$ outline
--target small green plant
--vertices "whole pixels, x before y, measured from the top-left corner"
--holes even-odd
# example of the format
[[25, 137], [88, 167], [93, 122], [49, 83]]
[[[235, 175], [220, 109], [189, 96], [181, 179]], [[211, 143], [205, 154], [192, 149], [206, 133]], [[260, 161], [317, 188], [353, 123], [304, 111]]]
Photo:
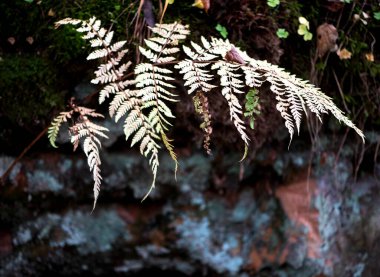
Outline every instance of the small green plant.
[[228, 37], [228, 33], [227, 29], [223, 26], [219, 24], [217, 24], [215, 28], [220, 34], [222, 37], [226, 39]]
[[284, 38], [284, 39], [288, 37], [289, 36], [289, 32], [287, 31], [283, 28], [279, 28], [276, 33], [276, 35], [280, 38]]
[[280, 0], [267, 0], [267, 5], [273, 8], [279, 5], [280, 4]]
[[311, 40], [313, 36], [311, 32], [309, 31], [310, 25], [309, 27], [309, 22], [306, 18], [302, 17], [299, 17], [299, 24], [298, 31], [297, 31], [299, 35], [303, 36], [303, 38], [306, 42], [307, 41]]

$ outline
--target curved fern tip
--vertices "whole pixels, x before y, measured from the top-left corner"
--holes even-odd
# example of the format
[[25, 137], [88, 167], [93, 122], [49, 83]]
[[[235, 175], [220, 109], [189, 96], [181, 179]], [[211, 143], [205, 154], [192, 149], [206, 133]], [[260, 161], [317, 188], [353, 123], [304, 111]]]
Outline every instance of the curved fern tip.
[[249, 147], [246, 143], [244, 146], [244, 153], [242, 157], [239, 161], [239, 162], [243, 162], [246, 158], [248, 153]]
[[175, 171], [174, 172], [175, 180], [177, 183], [177, 175], [179, 164], [177, 160], [175, 162]]
[[96, 206], [96, 199], [93, 204], [93, 209], [92, 207], [91, 215], [94, 211]]

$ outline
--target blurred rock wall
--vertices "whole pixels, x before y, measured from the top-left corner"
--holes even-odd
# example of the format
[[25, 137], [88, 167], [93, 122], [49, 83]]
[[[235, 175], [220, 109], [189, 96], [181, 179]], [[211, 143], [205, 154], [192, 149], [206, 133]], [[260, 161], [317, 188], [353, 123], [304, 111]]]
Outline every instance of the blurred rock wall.
[[[47, 153], [24, 159], [13, 170], [6, 185], [0, 189], [0, 276], [38, 276], [54, 274], [61, 276], [100, 276], [108, 274], [127, 276], [162, 272], [170, 276], [374, 276], [379, 268], [376, 257], [380, 232], [380, 219], [378, 180], [371, 178], [362, 178], [355, 184], [352, 179], [350, 163], [343, 158], [336, 163], [333, 153], [323, 153], [312, 158], [312, 175], [308, 175], [309, 152], [276, 153], [270, 148], [262, 148], [254, 161], [238, 164], [239, 156], [233, 153], [207, 157], [201, 153], [183, 154], [180, 159], [180, 169], [175, 181], [172, 162], [167, 155], [162, 158], [157, 186], [147, 200], [139, 203], [152, 181], [146, 161], [134, 152], [104, 152], [104, 181], [96, 210], [91, 214], [92, 196], [92, 180], [83, 157]], [[4, 171], [13, 158], [2, 156], [0, 160], [0, 173]]]

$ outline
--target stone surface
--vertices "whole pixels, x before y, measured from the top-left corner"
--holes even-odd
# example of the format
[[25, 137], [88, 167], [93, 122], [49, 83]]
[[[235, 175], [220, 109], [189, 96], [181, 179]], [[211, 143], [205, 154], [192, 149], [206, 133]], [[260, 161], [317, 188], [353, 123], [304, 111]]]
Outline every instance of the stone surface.
[[[238, 164], [239, 154], [208, 157], [200, 153], [179, 157], [180, 167], [175, 181], [174, 165], [169, 156], [162, 155], [156, 188], [145, 202], [139, 202], [148, 189], [152, 177], [146, 160], [134, 152], [103, 152], [103, 184], [96, 210], [91, 214], [92, 196], [92, 181], [85, 160], [77, 155], [42, 154], [19, 162], [10, 174], [7, 185], [0, 190], [0, 276], [35, 276], [59, 271], [62, 276], [118, 274], [141, 275], [162, 271], [170, 276], [311, 276], [369, 276], [378, 270], [376, 259], [380, 248], [377, 242], [380, 237], [380, 208], [373, 204], [379, 202], [378, 179], [367, 178], [354, 185], [351, 173], [343, 170], [352, 170], [345, 156], [336, 165], [333, 154], [314, 155], [312, 179], [308, 174], [308, 152], [291, 152], [283, 154], [265, 147], [251, 163]], [[4, 171], [12, 158], [0, 157], [0, 171]], [[341, 174], [331, 174], [336, 167]]]

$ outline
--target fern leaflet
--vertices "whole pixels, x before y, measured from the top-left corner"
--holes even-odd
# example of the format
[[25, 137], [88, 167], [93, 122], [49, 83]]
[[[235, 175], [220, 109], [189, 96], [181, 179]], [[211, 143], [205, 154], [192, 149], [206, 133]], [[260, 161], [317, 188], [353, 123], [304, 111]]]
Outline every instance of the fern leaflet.
[[50, 144], [55, 148], [58, 148], [55, 143], [59, 132], [60, 127], [63, 122], [67, 122], [67, 119], [72, 117], [73, 111], [69, 111], [67, 112], [62, 112], [55, 118], [53, 120], [50, 127], [48, 129], [48, 136]]

